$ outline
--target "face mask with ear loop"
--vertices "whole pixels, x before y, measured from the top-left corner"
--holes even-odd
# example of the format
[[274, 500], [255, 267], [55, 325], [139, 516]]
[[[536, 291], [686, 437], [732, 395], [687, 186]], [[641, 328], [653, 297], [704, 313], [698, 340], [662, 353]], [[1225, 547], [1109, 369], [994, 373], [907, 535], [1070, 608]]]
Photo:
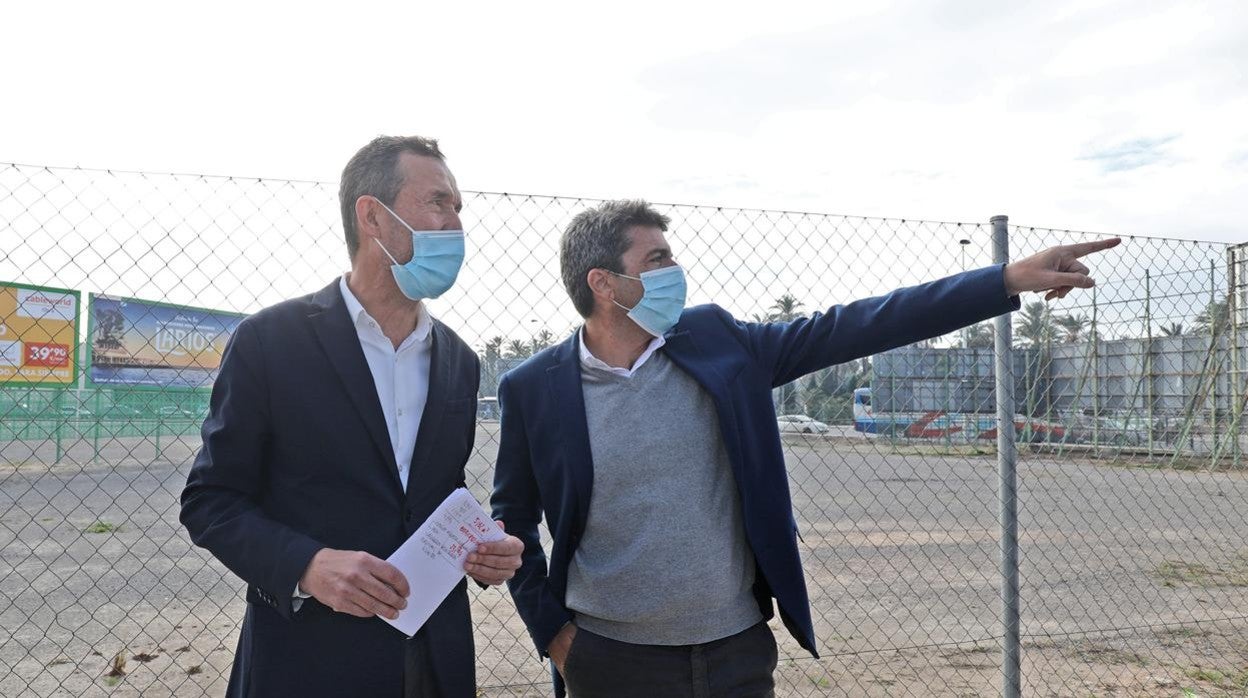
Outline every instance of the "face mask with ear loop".
[[619, 307], [627, 311], [628, 317], [644, 330], [655, 337], [660, 337], [672, 328], [679, 320], [685, 306], [687, 290], [687, 282], [682, 268], [677, 265], [644, 272], [636, 277], [622, 274], [608, 270], [612, 275], [639, 281], [643, 284], [643, 296], [632, 309], [613, 301]]
[[462, 230], [416, 231], [379, 199], [375, 199], [412, 234], [413, 256], [407, 263], [399, 264], [378, 239], [377, 243], [392, 262], [391, 271], [400, 290], [409, 300], [436, 299], [452, 287], [462, 266], [465, 255], [465, 236]]

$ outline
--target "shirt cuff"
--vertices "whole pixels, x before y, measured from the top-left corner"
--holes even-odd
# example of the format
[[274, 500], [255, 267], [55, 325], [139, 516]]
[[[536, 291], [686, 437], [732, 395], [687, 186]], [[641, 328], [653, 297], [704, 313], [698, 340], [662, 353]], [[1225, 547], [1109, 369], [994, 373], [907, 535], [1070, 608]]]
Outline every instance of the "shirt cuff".
[[297, 613], [300, 609], [304, 599], [310, 598], [310, 595], [302, 591], [298, 583], [296, 583], [292, 600], [292, 611]]

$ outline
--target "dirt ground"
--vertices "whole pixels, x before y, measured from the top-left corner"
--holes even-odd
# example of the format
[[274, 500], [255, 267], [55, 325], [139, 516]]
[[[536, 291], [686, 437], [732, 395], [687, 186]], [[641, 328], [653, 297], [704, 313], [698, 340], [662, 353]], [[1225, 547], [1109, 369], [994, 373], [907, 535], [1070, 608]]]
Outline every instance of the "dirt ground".
[[[103, 443], [98, 460], [91, 443], [69, 444], [58, 464], [54, 444], [0, 442], [0, 696], [146, 695], [222, 695], [243, 610], [240, 582], [189, 541], [177, 522], [177, 500], [196, 442], [126, 440]], [[1210, 696], [1248, 695], [1248, 479], [1243, 473], [1161, 469], [1025, 453], [1018, 469], [1024, 696]], [[861, 438], [793, 436], [784, 443], [821, 658], [816, 660], [798, 648], [777, 620], [772, 622], [781, 646], [778, 696], [999, 696], [1001, 683], [996, 462], [993, 455], [942, 455]], [[480, 694], [491, 696], [549, 696], [548, 670], [538, 659], [505, 591], [474, 591]], [[479, 499], [488, 497], [497, 426], [483, 423], [468, 477]]]

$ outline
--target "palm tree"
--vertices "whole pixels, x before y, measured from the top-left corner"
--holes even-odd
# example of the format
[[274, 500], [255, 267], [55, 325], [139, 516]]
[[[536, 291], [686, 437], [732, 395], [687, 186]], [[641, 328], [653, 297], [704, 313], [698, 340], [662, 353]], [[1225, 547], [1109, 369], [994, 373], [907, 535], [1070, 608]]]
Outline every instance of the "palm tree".
[[992, 327], [989, 322], [981, 322], [965, 328], [962, 332], [963, 336], [962, 343], [965, 348], [991, 348], [994, 343], [994, 336]]
[[123, 313], [119, 310], [112, 309], [96, 312], [96, 333], [95, 346], [100, 350], [118, 349], [122, 348], [122, 337], [125, 327], [125, 319]]
[[1077, 316], [1073, 315], [1066, 315], [1055, 318], [1054, 321], [1057, 327], [1064, 331], [1063, 340], [1067, 343], [1075, 343], [1079, 341], [1083, 332], [1089, 326], [1089, 321], [1087, 317], [1081, 314]]
[[553, 334], [547, 329], [543, 329], [530, 340], [530, 354], [535, 354], [548, 347], [553, 343]]
[[1053, 339], [1056, 333], [1051, 312], [1047, 304], [1041, 301], [1037, 301], [1026, 305], [1018, 315], [1015, 326], [1015, 331], [1019, 338], [1030, 342], [1032, 346], [1040, 346], [1046, 344]]
[[[803, 304], [790, 294], [786, 293], [776, 299], [765, 319], [755, 315], [756, 320], [771, 322], [789, 322], [801, 316], [799, 309]], [[779, 396], [777, 407], [781, 413], [787, 413], [796, 409], [796, 398], [797, 388], [796, 381], [778, 387]]]
[[484, 342], [481, 364], [480, 396], [496, 394], [499, 374], [499, 364], [502, 357], [502, 346], [505, 340], [502, 336], [496, 336]]
[[1160, 327], [1160, 331], [1163, 336], [1170, 337], [1177, 337], [1184, 334], [1184, 328], [1182, 324], [1176, 322], [1169, 325], [1163, 325]]
[[532, 355], [531, 345], [521, 340], [513, 339], [508, 342], [506, 346], [506, 358], [515, 359], [522, 359], [527, 358]]
[[1229, 318], [1227, 303], [1214, 301], [1210, 303], [1194, 320], [1194, 324], [1198, 332], [1220, 334], [1226, 327]]
[[787, 322], [792, 320], [802, 315], [798, 310], [803, 304], [790, 294], [786, 293], [779, 297], [770, 309], [768, 319], [772, 321]]
[[496, 361], [502, 356], [501, 348], [505, 340], [503, 336], [495, 336], [485, 343], [483, 349], [485, 363], [492, 365]]

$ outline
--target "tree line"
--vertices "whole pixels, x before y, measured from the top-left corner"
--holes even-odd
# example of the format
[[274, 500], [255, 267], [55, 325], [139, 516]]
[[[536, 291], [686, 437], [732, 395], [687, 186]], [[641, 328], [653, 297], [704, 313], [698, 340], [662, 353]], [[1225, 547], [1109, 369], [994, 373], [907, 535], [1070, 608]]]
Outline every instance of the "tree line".
[[547, 329], [542, 329], [527, 339], [507, 339], [502, 336], [496, 336], [486, 341], [483, 347], [483, 358], [485, 363], [492, 365], [500, 359], [525, 359], [553, 345], [555, 338], [552, 332]]
[[[1042, 346], [1054, 343], [1075, 343], [1096, 338], [1089, 318], [1083, 314], [1055, 314], [1046, 302], [1036, 301], [1025, 305], [1015, 318], [1014, 331], [1016, 341], [1033, 346]], [[1154, 336], [1173, 337], [1193, 334], [1198, 335], [1221, 334], [1229, 325], [1229, 311], [1227, 303], [1214, 301], [1210, 303], [1193, 318], [1190, 327], [1185, 327], [1182, 322], [1171, 322], [1157, 325]], [[963, 333], [961, 347], [991, 347], [993, 343], [991, 324], [986, 322], [968, 328]]]

